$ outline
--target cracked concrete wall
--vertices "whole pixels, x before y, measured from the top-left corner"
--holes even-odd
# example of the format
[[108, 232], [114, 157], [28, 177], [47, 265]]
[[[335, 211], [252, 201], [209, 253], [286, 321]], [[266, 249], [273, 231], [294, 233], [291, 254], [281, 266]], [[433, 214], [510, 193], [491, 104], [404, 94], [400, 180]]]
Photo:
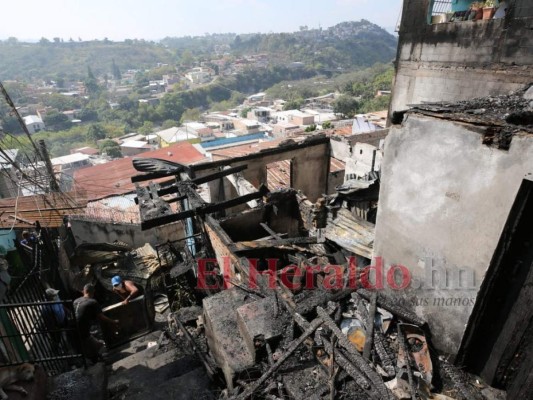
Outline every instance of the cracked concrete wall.
[[410, 0], [404, 2], [403, 14], [396, 63], [396, 75], [390, 110], [397, 111], [407, 109], [409, 105], [435, 101], [454, 101], [493, 95], [505, 94], [521, 88], [533, 80], [533, 36], [530, 31], [533, 20], [533, 4], [527, 0], [509, 0], [514, 6], [506, 18], [494, 20], [464, 21], [429, 25], [427, 22], [428, 0]]
[[[404, 290], [386, 289], [389, 294], [429, 322], [435, 345], [441, 350], [454, 355], [458, 350], [480, 286], [488, 267], [522, 180], [533, 173], [533, 136], [515, 136], [508, 151], [496, 149], [482, 144], [484, 128], [466, 124], [433, 118], [411, 113], [407, 117], [402, 126], [392, 126], [386, 142], [375, 236], [374, 257], [381, 256], [386, 269], [393, 264], [400, 264], [408, 268], [413, 279], [411, 286]], [[443, 267], [450, 271], [445, 283]], [[458, 278], [458, 269], [464, 270]], [[432, 282], [429, 278], [430, 274], [436, 279]]]

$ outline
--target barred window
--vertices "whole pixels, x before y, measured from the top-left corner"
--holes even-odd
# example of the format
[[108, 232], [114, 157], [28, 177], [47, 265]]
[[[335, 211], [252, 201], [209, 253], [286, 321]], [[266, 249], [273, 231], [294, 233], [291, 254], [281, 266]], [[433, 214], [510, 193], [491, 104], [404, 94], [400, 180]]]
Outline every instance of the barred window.
[[470, 7], [474, 0], [430, 0], [428, 14], [428, 23], [450, 22], [450, 20], [457, 21], [467, 20]]
[[433, 0], [432, 5], [430, 2], [431, 10], [431, 16], [442, 14], [444, 14], [452, 12], [452, 3], [457, 3], [457, 1], [451, 0]]

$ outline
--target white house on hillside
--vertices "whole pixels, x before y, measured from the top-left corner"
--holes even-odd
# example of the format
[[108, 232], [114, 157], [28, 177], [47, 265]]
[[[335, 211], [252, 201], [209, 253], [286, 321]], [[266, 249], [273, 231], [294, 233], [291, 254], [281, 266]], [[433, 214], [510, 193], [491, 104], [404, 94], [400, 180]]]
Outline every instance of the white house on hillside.
[[39, 116], [35, 115], [31, 115], [23, 117], [24, 122], [30, 134], [34, 134], [35, 133], [45, 129], [45, 125], [43, 121]]

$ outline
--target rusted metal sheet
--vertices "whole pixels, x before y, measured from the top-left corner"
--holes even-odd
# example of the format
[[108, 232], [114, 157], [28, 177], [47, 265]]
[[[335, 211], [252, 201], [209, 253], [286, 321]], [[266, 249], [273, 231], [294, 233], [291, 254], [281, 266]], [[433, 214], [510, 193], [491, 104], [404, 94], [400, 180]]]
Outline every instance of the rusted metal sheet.
[[325, 234], [326, 238], [336, 243], [340, 246], [356, 254], [370, 259], [372, 258], [375, 226], [368, 222], [354, 216], [348, 211], [344, 209], [340, 209], [335, 217], [329, 219]]

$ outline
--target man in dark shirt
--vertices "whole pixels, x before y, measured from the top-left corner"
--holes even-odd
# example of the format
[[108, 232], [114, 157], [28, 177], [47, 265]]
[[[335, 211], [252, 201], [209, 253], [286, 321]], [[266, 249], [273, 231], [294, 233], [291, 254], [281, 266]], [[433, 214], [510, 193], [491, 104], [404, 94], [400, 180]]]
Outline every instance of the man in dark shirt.
[[96, 321], [117, 325], [119, 321], [110, 319], [103, 314], [102, 309], [98, 302], [93, 298], [95, 289], [93, 284], [86, 284], [83, 289], [83, 296], [75, 300], [73, 304], [82, 344], [83, 351], [86, 357], [95, 363], [104, 346], [104, 342], [101, 341], [92, 336], [90, 332], [91, 325]]

